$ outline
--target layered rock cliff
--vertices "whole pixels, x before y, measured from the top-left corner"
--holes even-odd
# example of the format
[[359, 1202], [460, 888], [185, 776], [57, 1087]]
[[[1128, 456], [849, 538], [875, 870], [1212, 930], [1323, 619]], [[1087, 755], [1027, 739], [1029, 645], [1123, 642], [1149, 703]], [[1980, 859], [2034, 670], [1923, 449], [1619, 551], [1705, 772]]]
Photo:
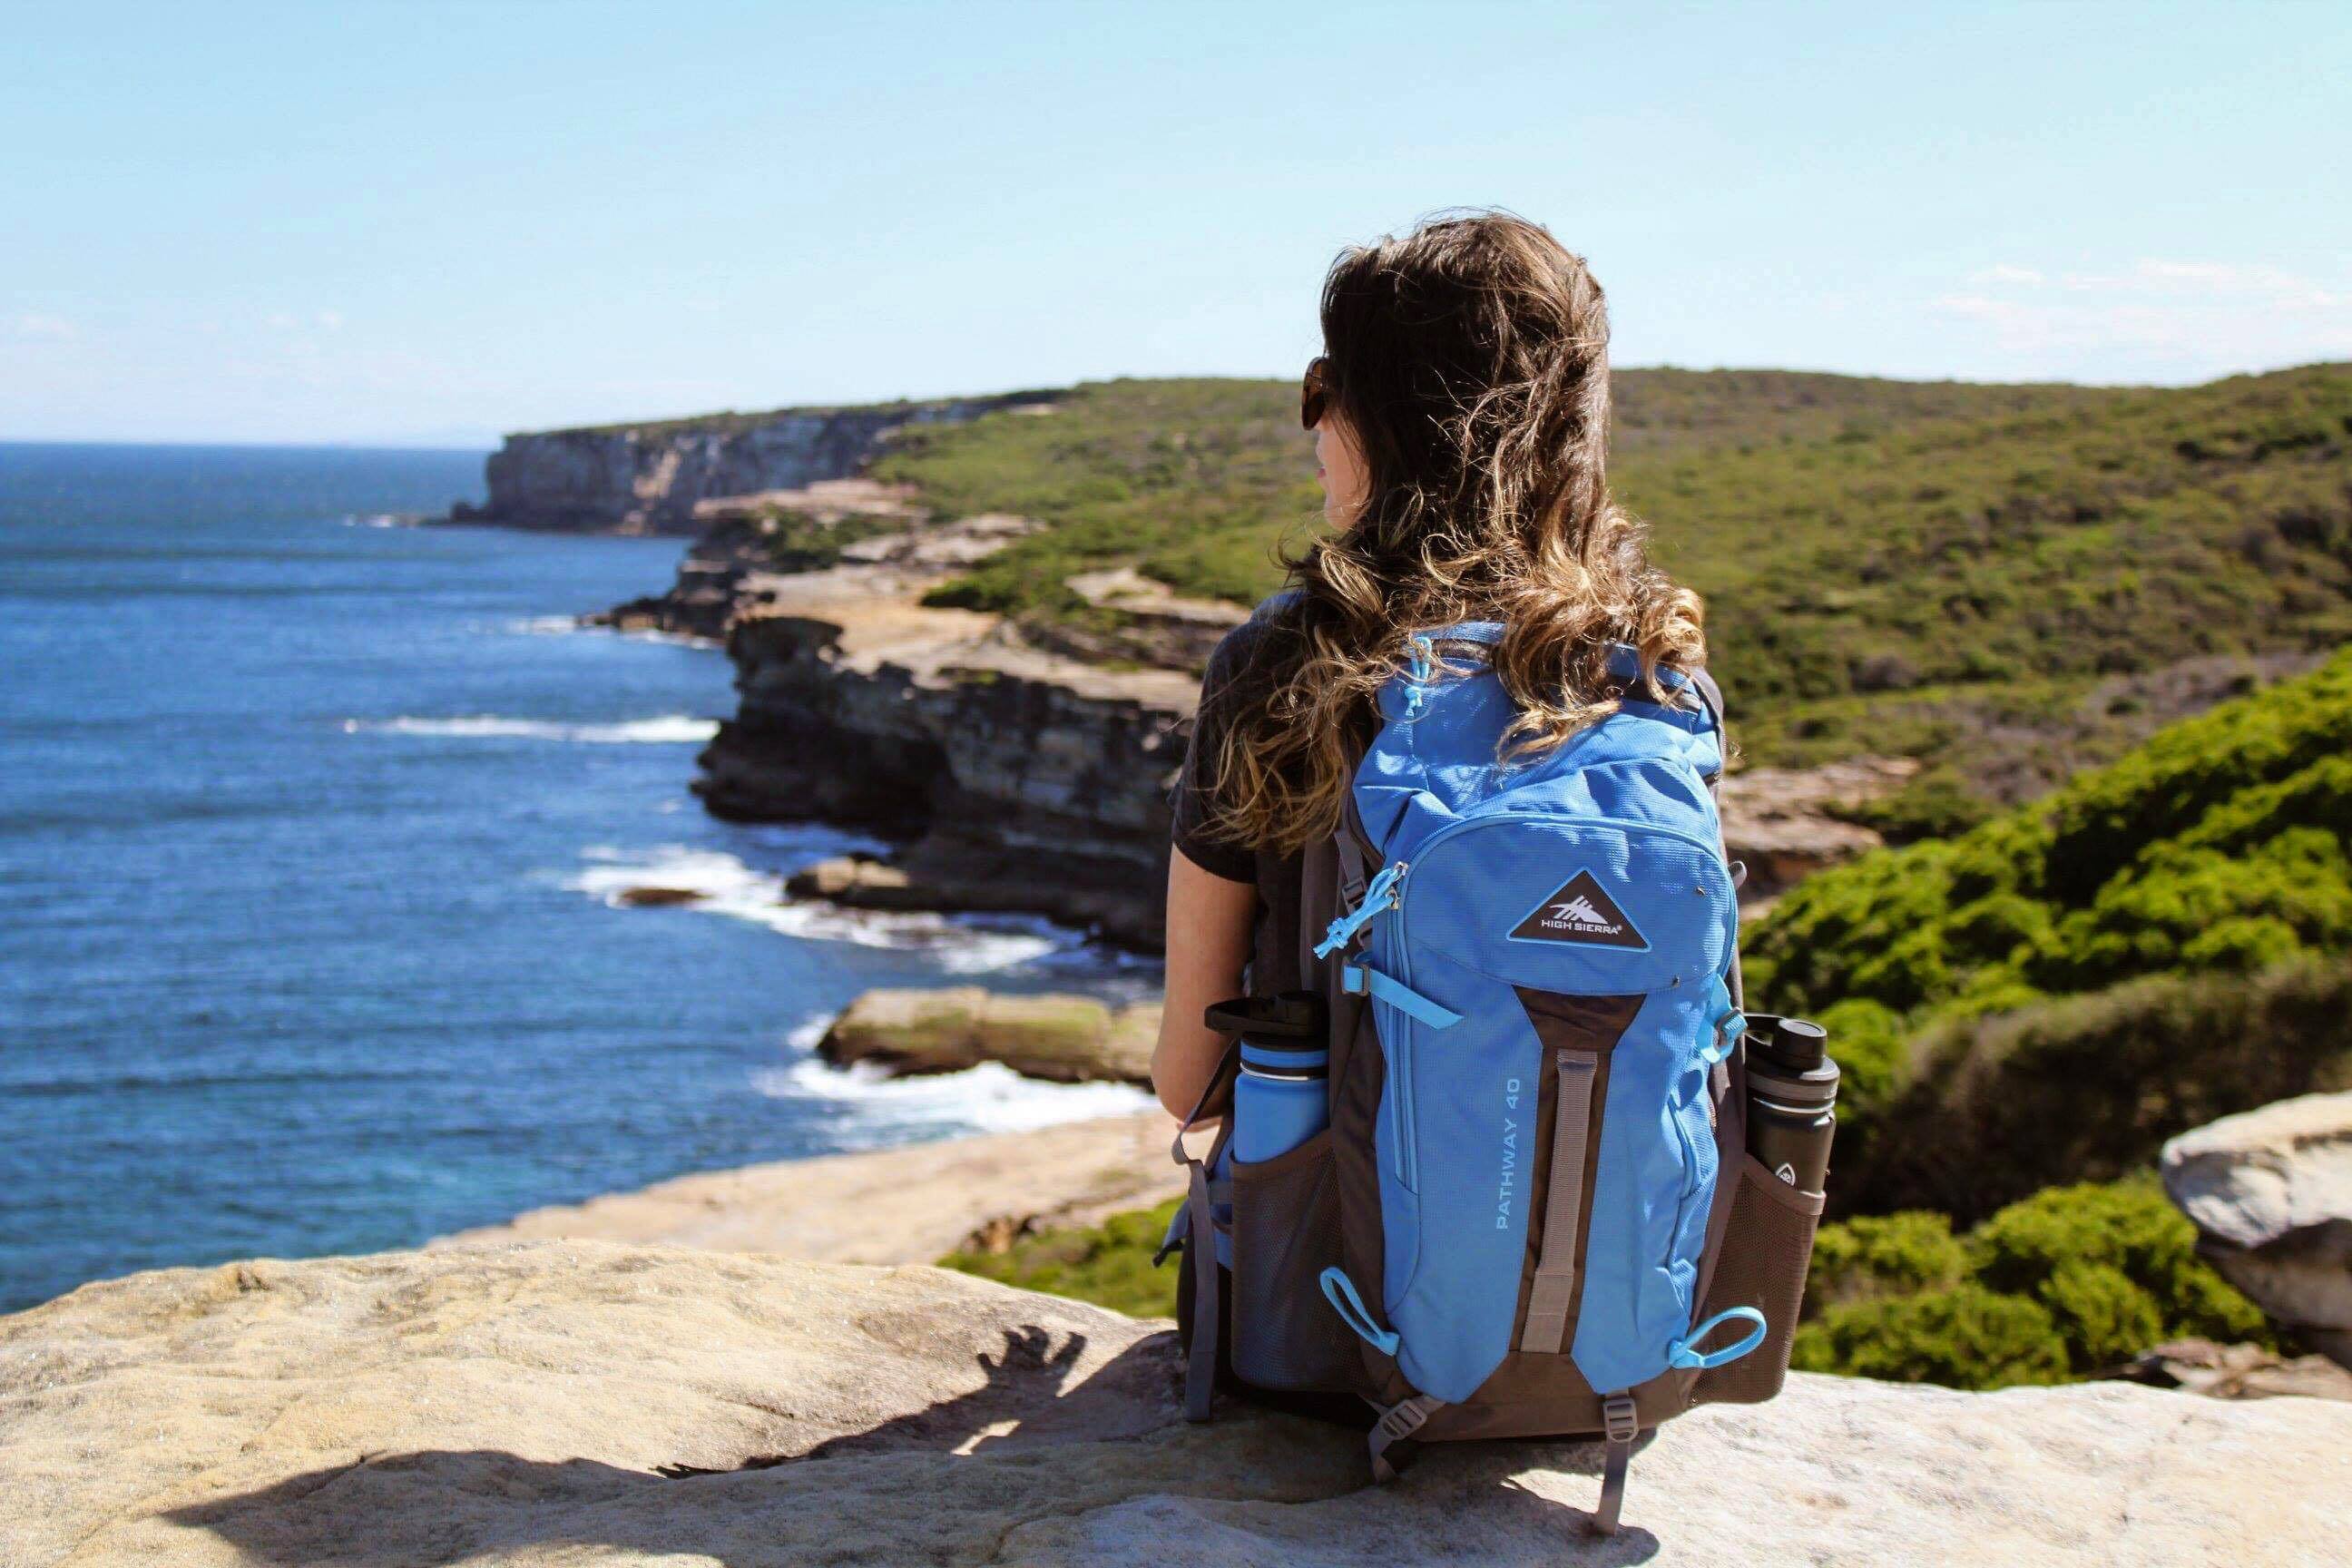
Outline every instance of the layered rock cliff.
[[799, 889], [875, 906], [1026, 911], [1097, 929], [1117, 942], [1156, 945], [1169, 824], [1166, 791], [1181, 761], [1197, 689], [1192, 678], [1169, 670], [1108, 670], [1028, 645], [996, 617], [897, 600], [840, 602], [738, 622], [728, 645], [738, 670], [739, 709], [703, 753], [696, 790], [717, 815], [757, 821], [812, 817], [877, 826], [912, 838], [887, 867], [822, 867]]
[[1028, 392], [835, 409], [802, 409], [511, 435], [487, 461], [488, 500], [478, 508], [460, 503], [451, 521], [573, 531], [693, 535], [703, 531], [695, 506], [710, 498], [739, 497], [850, 477], [862, 471], [892, 432], [911, 425], [961, 422], [994, 409], [1051, 401], [1051, 393]]
[[864, 1268], [682, 1249], [556, 1242], [153, 1272], [99, 1284], [0, 1321], [0, 1560], [14, 1568], [252, 1565], [817, 1563], [1225, 1564], [1780, 1563], [2311, 1564], [2339, 1561], [2352, 1485], [2352, 1405], [2286, 1398], [2236, 1404], [2113, 1384], [1980, 1394], [1797, 1374], [1770, 1405], [1706, 1407], [1667, 1426], [1635, 1458], [1621, 1536], [1589, 1534], [1600, 1447], [1573, 1442], [1434, 1446], [1393, 1486], [1371, 1487], [1359, 1434], [1230, 1405], [1206, 1427], [1181, 1420], [1168, 1325], [931, 1268]]

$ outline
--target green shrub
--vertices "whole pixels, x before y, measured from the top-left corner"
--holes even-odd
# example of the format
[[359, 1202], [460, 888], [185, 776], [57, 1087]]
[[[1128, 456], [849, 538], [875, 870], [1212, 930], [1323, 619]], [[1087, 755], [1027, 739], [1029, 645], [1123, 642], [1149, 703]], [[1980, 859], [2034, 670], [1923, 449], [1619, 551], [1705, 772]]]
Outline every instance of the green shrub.
[[1920, 1022], [1987, 987], [2020, 984], [2048, 994], [2090, 991], [2150, 973], [2243, 971], [2352, 949], [2352, 649], [2343, 651], [2312, 674], [2168, 727], [2109, 766], [2079, 775], [2045, 801], [1994, 819], [1953, 841], [1933, 840], [1871, 856], [1807, 879], [1750, 931], [1746, 944], [1777, 1005], [1801, 1010], [1864, 997]]
[[2142, 1173], [2122, 1182], [2051, 1188], [2004, 1208], [1963, 1237], [1954, 1238], [1946, 1215], [1916, 1210], [1823, 1226], [1818, 1236], [1791, 1363], [1802, 1369], [1980, 1388], [2098, 1373], [2163, 1341], [2189, 1335], [2274, 1343], [2259, 1310], [2196, 1256], [2194, 1226], [2168, 1203], [2152, 1177]]
[[2116, 1366], [2167, 1337], [2158, 1306], [2149, 1293], [2118, 1269], [2105, 1264], [2072, 1261], [2061, 1264], [2036, 1289], [2033, 1297], [2048, 1312], [2067, 1352], [2070, 1366], [2080, 1373]]
[[2147, 1163], [2165, 1138], [2216, 1117], [2302, 1092], [2352, 1086], [2352, 651], [2347, 647], [2308, 676], [2239, 699], [2162, 731], [2108, 766], [2079, 775], [2042, 803], [1998, 816], [1961, 836], [1875, 853], [1803, 881], [1744, 936], [1751, 994], [1779, 1008], [1820, 1016], [1846, 1069], [1832, 1203], [1838, 1214], [1930, 1206], [1969, 1222], [2055, 1182], [2111, 1179]]
[[[2152, 1177], [2143, 1176], [2110, 1184], [2053, 1187], [2003, 1209], [1968, 1235], [1967, 1246], [1973, 1272], [1991, 1289], [2035, 1297], [2074, 1331], [2068, 1342], [2074, 1366], [2085, 1371], [2111, 1363], [2158, 1339], [2195, 1335], [2227, 1341], [2267, 1337], [2262, 1313], [2196, 1256], [2196, 1227], [2170, 1204]], [[2118, 1322], [2147, 1337], [2118, 1352], [2111, 1341]]]
[[1164, 1316], [1173, 1313], [1176, 1272], [1172, 1260], [1166, 1268], [1155, 1268], [1150, 1260], [1181, 1203], [1177, 1199], [1154, 1208], [1115, 1215], [1097, 1226], [1051, 1230], [1017, 1240], [1008, 1252], [961, 1251], [940, 1260], [941, 1266], [1024, 1289], [1085, 1300], [1134, 1316]]
[[2352, 1088], [2352, 961], [2299, 959], [2247, 977], [2228, 973], [2149, 975], [2084, 995], [2045, 998], [2007, 1012], [1944, 1017], [1906, 1036], [1892, 1012], [1867, 1001], [1843, 1003], [1821, 1015], [1848, 1081], [1842, 1089], [1830, 1198], [1837, 1214], [1927, 1206], [1968, 1223], [2058, 1182], [2116, 1179], [2149, 1163], [2166, 1138], [2227, 1114], [2305, 1092]]
[[1833, 1308], [1816, 1321], [1799, 1326], [1790, 1363], [1801, 1370], [1836, 1373], [1904, 1382], [1926, 1382], [1970, 1389], [2063, 1382], [2069, 1367], [2066, 1348], [2050, 1314], [2034, 1301], [1968, 1284], [1948, 1290], [1864, 1301]]
[[1840, 815], [1876, 831], [1890, 844], [1906, 844], [1927, 838], [1953, 838], [1976, 827], [1994, 814], [1994, 806], [1973, 790], [1962, 770], [1949, 762], [1919, 773], [1892, 795], [1854, 805]]
[[1809, 1318], [1838, 1307], [1883, 1298], [1948, 1289], [1958, 1284], [1968, 1269], [1968, 1252], [1953, 1235], [1948, 1215], [1922, 1211], [1910, 1211], [1882, 1216], [1866, 1216], [1822, 1227], [1817, 1236], [1808, 1274], [1803, 1310]]

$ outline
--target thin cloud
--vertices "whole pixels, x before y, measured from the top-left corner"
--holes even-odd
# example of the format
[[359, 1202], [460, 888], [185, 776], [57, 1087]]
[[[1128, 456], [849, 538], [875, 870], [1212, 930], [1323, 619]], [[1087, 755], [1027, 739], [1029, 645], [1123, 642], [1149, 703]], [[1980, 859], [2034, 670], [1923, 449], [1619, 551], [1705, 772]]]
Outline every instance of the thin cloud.
[[9, 323], [11, 336], [31, 341], [64, 342], [74, 340], [79, 334], [75, 325], [65, 318], [45, 313], [29, 312], [17, 315]]
[[2268, 264], [2145, 258], [2116, 272], [2045, 271], [2004, 262], [1970, 275], [1968, 288], [1935, 298], [1933, 310], [1986, 332], [2017, 374], [2071, 375], [2096, 363], [2126, 363], [2150, 375], [2196, 377], [2352, 354], [2352, 289]]

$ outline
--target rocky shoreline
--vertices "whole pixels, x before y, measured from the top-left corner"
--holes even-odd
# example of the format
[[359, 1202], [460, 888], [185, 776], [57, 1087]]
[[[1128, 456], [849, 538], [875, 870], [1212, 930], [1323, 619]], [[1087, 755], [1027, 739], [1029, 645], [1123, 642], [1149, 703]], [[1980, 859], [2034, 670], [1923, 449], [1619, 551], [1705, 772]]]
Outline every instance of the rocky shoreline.
[[[1095, 574], [1084, 589], [1128, 617], [1123, 633], [1094, 644], [1039, 641], [1001, 616], [923, 604], [925, 591], [1026, 531], [1024, 520], [990, 515], [942, 521], [909, 515], [910, 497], [856, 479], [702, 505], [705, 531], [687, 554], [670, 590], [589, 617], [595, 624], [722, 639], [735, 668], [739, 708], [699, 757], [695, 791], [716, 816], [748, 821], [826, 820], [874, 829], [900, 841], [887, 859], [832, 861], [803, 870], [790, 890], [863, 908], [1037, 913], [1144, 951], [1160, 942], [1170, 787], [1181, 763], [1198, 696], [1198, 666], [1243, 610], [1157, 593], [1133, 573]], [[1908, 758], [1861, 758], [1802, 772], [1757, 768], [1727, 783], [1723, 811], [1732, 854], [1749, 867], [1743, 895], [1751, 904], [1883, 840], [1843, 814], [1900, 787], [1916, 768]], [[778, 513], [868, 528], [824, 564], [778, 571], [771, 538]]]
[[[899, 430], [1004, 412], [1051, 416], [1055, 394], [1029, 392], [849, 410], [808, 410], [513, 436], [488, 462], [489, 500], [452, 519], [541, 529], [678, 534], [691, 539], [669, 588], [583, 618], [591, 624], [721, 642], [735, 666], [738, 709], [698, 758], [695, 792], [716, 816], [743, 821], [824, 820], [877, 831], [895, 844], [889, 855], [803, 868], [789, 890], [858, 908], [1038, 914], [1144, 952], [1160, 945], [1170, 785], [1184, 754], [1202, 665], [1243, 607], [1181, 595], [1128, 568], [1076, 574], [1067, 585], [1101, 612], [1082, 625], [1034, 631], [991, 613], [925, 604], [928, 592], [1041, 525], [1015, 515], [939, 516], [913, 491], [876, 482], [866, 471]], [[1854, 806], [1899, 789], [1916, 768], [1907, 758], [1859, 758], [1805, 773], [1757, 768], [1728, 782], [1723, 805], [1731, 853], [1748, 867], [1743, 898], [1754, 905], [1822, 868], [1879, 845], [1880, 835], [1848, 819]]]

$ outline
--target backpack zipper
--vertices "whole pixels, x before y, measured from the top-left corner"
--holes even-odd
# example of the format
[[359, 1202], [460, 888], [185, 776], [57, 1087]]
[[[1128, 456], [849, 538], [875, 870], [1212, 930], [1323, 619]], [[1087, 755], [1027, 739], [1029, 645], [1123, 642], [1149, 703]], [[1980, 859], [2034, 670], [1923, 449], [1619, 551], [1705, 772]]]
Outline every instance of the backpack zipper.
[[[1502, 823], [1539, 821], [1557, 826], [1601, 827], [1616, 831], [1651, 833], [1694, 846], [1720, 859], [1720, 847], [1697, 837], [1662, 826], [1628, 819], [1584, 816], [1572, 817], [1525, 812], [1500, 812], [1455, 821], [1435, 831], [1416, 848], [1412, 862], [1400, 862], [1400, 874], [1391, 885], [1387, 907], [1396, 917], [1383, 928], [1392, 949], [1397, 979], [1410, 986], [1412, 980], [1403, 868], [1425, 861], [1442, 840], [1477, 827]], [[1400, 1012], [1399, 1043], [1405, 1071], [1396, 1075], [1396, 1061], [1390, 1064], [1403, 1090], [1393, 1136], [1396, 1176], [1408, 1189], [1417, 1192], [1417, 1130], [1413, 1120], [1410, 1072], [1415, 1020]], [[1671, 1117], [1677, 1142], [1684, 1147], [1686, 1172], [1696, 1161], [1678, 1117]], [[1686, 1194], [1678, 1205], [1674, 1235], [1680, 1232], [1684, 1207], [1690, 1200]], [[1672, 1261], [1673, 1235], [1669, 1235], [1667, 1260]], [[1393, 1087], [1389, 1099], [1395, 1104], [1400, 1099]]]

